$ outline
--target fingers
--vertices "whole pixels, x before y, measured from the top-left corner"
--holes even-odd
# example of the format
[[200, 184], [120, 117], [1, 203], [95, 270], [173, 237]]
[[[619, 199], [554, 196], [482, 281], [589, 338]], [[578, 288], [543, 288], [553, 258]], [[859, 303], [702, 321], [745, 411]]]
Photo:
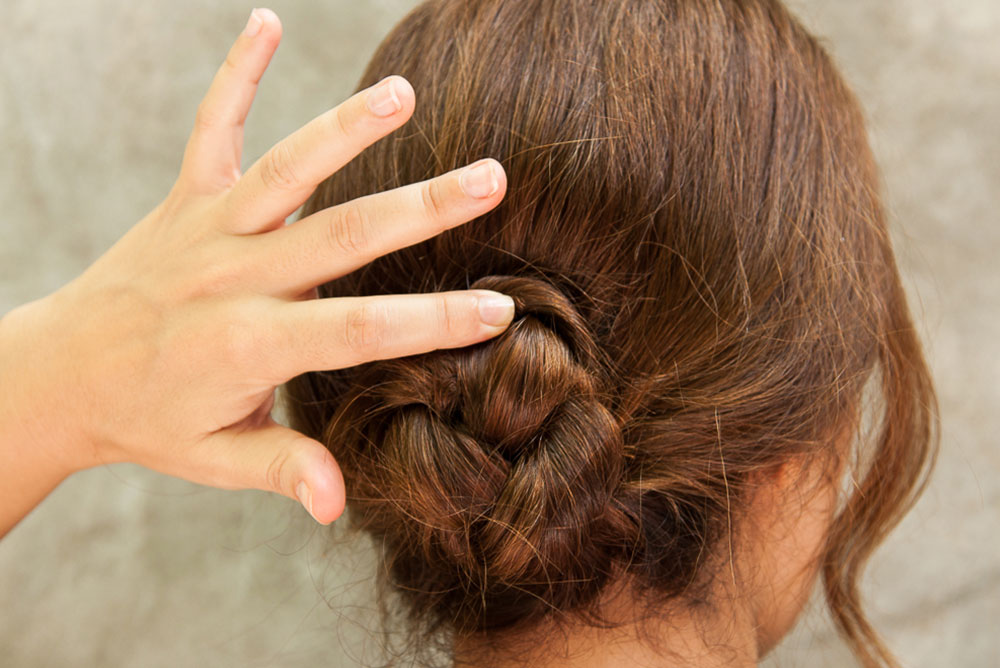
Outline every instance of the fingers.
[[424, 240], [485, 213], [496, 206], [503, 198], [507, 181], [502, 167], [496, 160], [486, 159], [437, 178], [354, 200], [316, 213], [293, 224], [252, 239], [257, 245], [257, 252], [248, 254], [255, 273], [249, 280], [253, 287], [271, 295], [298, 295], [311, 288], [357, 269], [379, 256]]
[[332, 455], [322, 444], [299, 433], [269, 420], [267, 426], [243, 432], [237, 428], [229, 428], [211, 434], [197, 451], [202, 460], [188, 465], [198, 467], [200, 482], [218, 487], [233, 489], [254, 488], [278, 493], [300, 502], [318, 522], [328, 524], [342, 515], [345, 504], [345, 489], [342, 473]]
[[282, 303], [271, 312], [281, 353], [265, 363], [276, 385], [307, 371], [343, 368], [371, 361], [423, 353], [438, 349], [467, 346], [497, 335], [507, 327], [513, 318], [514, 304], [511, 297], [487, 290], [468, 290], [451, 292], [323, 299]]
[[413, 88], [400, 76], [390, 76], [372, 87], [356, 94], [340, 105], [316, 118], [273, 147], [247, 171], [229, 194], [231, 221], [228, 232], [239, 234], [248, 234], [276, 228], [308, 198], [318, 184], [370, 145], [404, 123], [412, 114], [415, 102]]
[[182, 168], [182, 177], [194, 188], [208, 192], [214, 192], [232, 186], [240, 177], [244, 124], [256, 92], [258, 84], [280, 41], [282, 30], [278, 17], [270, 9], [255, 9], [251, 14], [243, 33], [238, 37], [216, 75], [197, 112], [195, 126], [188, 143]]

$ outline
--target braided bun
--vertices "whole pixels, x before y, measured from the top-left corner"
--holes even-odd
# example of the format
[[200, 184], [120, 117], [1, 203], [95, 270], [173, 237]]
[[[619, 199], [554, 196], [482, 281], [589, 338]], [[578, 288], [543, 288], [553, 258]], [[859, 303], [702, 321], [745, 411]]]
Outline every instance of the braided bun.
[[618, 423], [602, 400], [605, 391], [599, 350], [580, 315], [566, 297], [553, 286], [536, 279], [494, 276], [478, 280], [472, 287], [500, 291], [515, 299], [515, 322], [499, 337], [472, 347], [371, 364], [357, 370], [356, 391], [331, 424], [326, 442], [343, 444], [335, 453], [342, 463], [356, 521], [383, 542], [395, 559], [390, 565], [395, 584], [461, 631], [483, 630], [531, 620], [523, 611], [534, 600], [540, 614], [552, 605], [577, 604], [597, 593], [610, 573], [613, 547], [623, 541], [611, 528], [612, 501], [623, 474], [623, 442]]
[[[814, 538], [830, 613], [862, 666], [896, 665], [863, 612], [858, 586], [865, 562], [922, 491], [939, 436], [935, 392], [896, 264], [862, 109], [821, 44], [775, 0], [617, 0], [430, 0], [417, 6], [380, 46], [360, 82], [366, 88], [390, 74], [403, 75], [420, 92], [407, 128], [377, 142], [321, 184], [302, 210], [308, 217], [373, 193], [423, 182], [487, 156], [500, 161], [508, 177], [501, 201], [466, 225], [450, 218], [487, 204], [447, 206], [449, 230], [383, 256], [318, 288], [321, 298], [424, 293], [467, 287], [467, 276], [489, 276], [469, 287], [496, 289], [515, 297], [516, 321], [497, 338], [471, 347], [299, 376], [288, 384], [291, 426], [326, 443], [344, 468], [352, 515], [381, 547], [389, 582], [409, 606], [386, 605], [408, 629], [416, 665], [436, 664], [452, 635], [474, 635], [454, 644], [456, 665], [534, 665], [556, 631], [566, 630], [566, 664], [582, 638], [587, 649], [612, 634], [576, 634], [573, 626], [623, 626], [644, 636], [653, 650], [671, 631], [671, 617], [704, 630], [707, 646], [717, 646], [728, 613], [750, 610], [762, 651], [795, 614], [773, 601], [794, 599], [787, 574], [807, 583], [807, 571], [784, 557], [805, 557]], [[768, 514], [807, 496], [804, 486], [771, 507], [766, 501], [800, 464], [852, 463], [852, 485], [841, 491], [834, 472], [822, 484], [843, 493], [827, 533], [811, 511], [788, 524]], [[768, 541], [772, 525], [797, 541]]]

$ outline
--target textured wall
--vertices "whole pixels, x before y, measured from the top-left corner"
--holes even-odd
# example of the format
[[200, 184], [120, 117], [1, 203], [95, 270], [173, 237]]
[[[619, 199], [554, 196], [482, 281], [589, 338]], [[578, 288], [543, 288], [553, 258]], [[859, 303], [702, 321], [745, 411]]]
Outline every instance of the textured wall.
[[[942, 453], [935, 478], [922, 501], [875, 559], [865, 584], [873, 616], [907, 667], [1000, 666], [1000, 455], [995, 440], [1000, 424], [1000, 274], [995, 257], [1000, 248], [1000, 4], [993, 0], [941, 3], [934, 0], [795, 0], [794, 5], [808, 25], [824, 38], [866, 106], [876, 149], [884, 170], [899, 258], [938, 381], [944, 422]], [[70, 479], [0, 544], [0, 666], [352, 666], [376, 651], [370, 553], [362, 543], [342, 539], [336, 546], [290, 501], [260, 492], [216, 492], [125, 465], [84, 472]], [[53, 290], [82, 270], [163, 197], [174, 178], [195, 106], [250, 8], [231, 0], [142, 3], [5, 0], [0, 35], [0, 175], [0, 311]], [[347, 95], [378, 40], [415, 3], [411, 0], [275, 1], [272, 6], [284, 19], [285, 39], [264, 81], [249, 121], [247, 155], [251, 157]], [[809, 616], [773, 656], [768, 666], [852, 666], [821, 616]]]

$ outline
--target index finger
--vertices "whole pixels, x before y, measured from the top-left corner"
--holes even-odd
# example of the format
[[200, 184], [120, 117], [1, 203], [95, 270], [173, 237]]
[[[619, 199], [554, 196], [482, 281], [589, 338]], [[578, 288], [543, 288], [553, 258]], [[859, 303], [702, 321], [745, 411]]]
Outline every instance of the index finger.
[[316, 118], [273, 147], [249, 169], [228, 195], [231, 217], [227, 231], [239, 234], [250, 234], [274, 229], [282, 224], [285, 218], [303, 204], [318, 184], [380, 138], [399, 127], [408, 120], [414, 109], [414, 92], [408, 81], [401, 76], [389, 76], [370, 88], [356, 94], [343, 103]]

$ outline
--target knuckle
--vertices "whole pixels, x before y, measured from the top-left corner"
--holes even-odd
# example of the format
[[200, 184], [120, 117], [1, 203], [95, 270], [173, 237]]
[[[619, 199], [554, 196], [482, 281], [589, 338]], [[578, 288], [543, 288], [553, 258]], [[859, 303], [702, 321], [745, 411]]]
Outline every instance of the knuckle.
[[369, 359], [375, 359], [383, 348], [388, 324], [388, 315], [385, 308], [374, 302], [365, 302], [349, 310], [345, 322], [345, 343], [349, 351], [360, 358]]
[[227, 54], [222, 64], [221, 68], [226, 76], [234, 74], [238, 69], [237, 63], [232, 50], [231, 49]]
[[353, 256], [367, 256], [371, 248], [372, 230], [370, 220], [356, 203], [345, 204], [338, 213], [332, 219], [327, 227], [328, 243], [333, 252]]
[[254, 365], [259, 366], [264, 355], [267, 341], [260, 319], [238, 310], [223, 320], [219, 337], [219, 344], [222, 348], [222, 356], [231, 363], [240, 366]]
[[248, 329], [236, 323], [228, 323], [224, 327], [221, 339], [221, 344], [223, 348], [223, 356], [231, 362], [241, 365], [251, 359], [256, 348], [254, 337]]
[[[461, 302], [461, 298], [457, 296], [451, 297], [442, 295], [436, 301], [436, 314], [438, 334], [443, 339], [451, 342], [464, 340], [473, 334], [467, 309], [462, 307], [467, 305]], [[469, 303], [474, 307], [474, 303], [469, 299]]]
[[262, 159], [260, 165], [260, 177], [265, 186], [269, 189], [283, 191], [294, 190], [299, 184], [294, 163], [294, 159], [289, 148], [283, 143], [279, 143], [270, 150]]
[[456, 327], [454, 310], [446, 297], [442, 296], [436, 300], [436, 311], [437, 327], [439, 334], [443, 337], [450, 339], [454, 336]]
[[239, 289], [245, 278], [239, 268], [230, 261], [215, 260], [215, 262], [207, 266], [198, 275], [195, 284], [189, 286], [188, 297], [212, 297], [230, 294]]
[[330, 111], [329, 118], [332, 131], [339, 136], [345, 137], [350, 136], [348, 119], [345, 116], [343, 105], [336, 107]]
[[288, 452], [282, 451], [275, 456], [268, 465], [265, 474], [265, 483], [269, 489], [282, 492], [285, 492], [284, 480], [286, 479], [285, 472], [288, 468], [290, 460]]
[[220, 265], [205, 269], [195, 280], [187, 281], [181, 284], [178, 293], [179, 300], [198, 299], [219, 296], [230, 293], [233, 287], [238, 283], [238, 279], [230, 272]]
[[207, 101], [202, 101], [197, 108], [195, 115], [195, 130], [204, 131], [212, 129], [218, 125], [218, 115], [210, 106]]
[[439, 179], [433, 179], [427, 183], [422, 192], [423, 205], [427, 215], [428, 220], [435, 226], [444, 228], [444, 217], [447, 212], [447, 199], [443, 190], [443, 186]]
[[241, 256], [231, 252], [226, 252], [226, 248], [213, 243], [200, 243], [198, 247], [186, 249], [184, 265], [174, 271], [168, 283], [167, 289], [172, 301], [179, 302], [233, 294], [238, 291], [246, 280], [246, 268], [245, 261]]

